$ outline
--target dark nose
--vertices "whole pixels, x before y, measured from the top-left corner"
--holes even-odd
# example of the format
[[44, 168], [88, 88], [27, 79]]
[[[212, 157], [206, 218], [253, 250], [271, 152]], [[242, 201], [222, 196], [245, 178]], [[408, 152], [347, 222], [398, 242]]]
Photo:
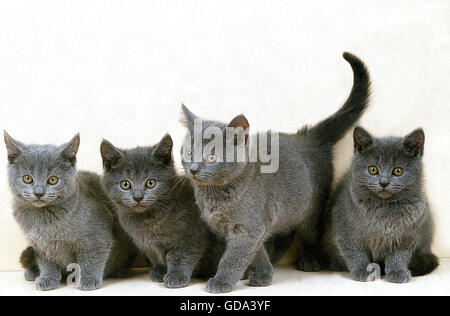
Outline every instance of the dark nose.
[[133, 197], [135, 201], [139, 203], [139, 202], [143, 200], [143, 191], [141, 190], [135, 190], [133, 193]]
[[43, 195], [44, 197], [45, 191], [44, 187], [40, 186], [36, 186], [34, 190], [34, 194], [37, 198], [41, 198]]
[[390, 183], [388, 179], [386, 178], [382, 178], [380, 181], [380, 185], [384, 188], [386, 188], [389, 184]]
[[192, 175], [196, 175], [198, 172], [198, 170], [192, 169], [190, 169], [190, 171]]
[[190, 170], [190, 171], [192, 175], [196, 175], [198, 173], [200, 169], [200, 165], [197, 163], [195, 163], [191, 165]]

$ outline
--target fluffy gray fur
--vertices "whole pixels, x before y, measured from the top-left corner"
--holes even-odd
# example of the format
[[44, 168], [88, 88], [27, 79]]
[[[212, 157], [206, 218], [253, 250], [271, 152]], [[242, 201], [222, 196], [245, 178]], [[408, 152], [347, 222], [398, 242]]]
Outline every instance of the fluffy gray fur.
[[[423, 171], [422, 160], [425, 137], [422, 129], [416, 130], [404, 138], [397, 137], [375, 138], [362, 128], [356, 128], [354, 132], [354, 141], [355, 153], [351, 168], [344, 177], [330, 203], [330, 209], [326, 216], [325, 232], [323, 242], [323, 253], [331, 270], [350, 271], [353, 279], [359, 281], [367, 281], [370, 273], [367, 269], [370, 263], [376, 263], [385, 268], [386, 277], [388, 281], [396, 283], [406, 283], [414, 276], [424, 275], [434, 270], [438, 264], [438, 259], [432, 254], [430, 249], [433, 237], [433, 221], [423, 186]], [[377, 167], [378, 174], [370, 174], [369, 168]], [[395, 168], [401, 168], [403, 173], [394, 174]]]
[[[177, 175], [172, 156], [173, 141], [168, 134], [157, 145], [149, 147], [140, 147], [129, 150], [118, 149], [105, 139], [101, 145], [101, 152], [104, 168], [104, 184], [108, 194], [117, 205], [120, 223], [146, 257], [152, 262], [153, 268], [150, 272], [150, 280], [157, 282], [163, 282], [168, 288], [180, 288], [188, 285], [192, 275], [206, 278], [214, 275], [216, 268], [224, 249], [224, 243], [215, 237], [200, 217], [199, 211], [195, 203], [192, 187], [184, 178]], [[151, 188], [146, 186], [148, 180], [155, 180], [157, 185]], [[130, 185], [129, 189], [124, 189], [120, 186], [122, 181], [127, 181]]]
[[[27, 269], [25, 273], [26, 279], [35, 282], [38, 290], [51, 290], [58, 287], [69, 264], [76, 263], [81, 267], [78, 287], [82, 290], [92, 290], [100, 288], [104, 277], [120, 277], [128, 274], [136, 255], [131, 241], [121, 228], [114, 216], [114, 205], [104, 192], [100, 177], [95, 174], [76, 170], [76, 156], [81, 138], [77, 135], [69, 142], [60, 146], [48, 145], [26, 145], [13, 139], [5, 132], [4, 136], [9, 160], [8, 169], [9, 184], [13, 194], [13, 202], [14, 216], [32, 247], [24, 251], [21, 260]], [[49, 177], [58, 177], [58, 182], [54, 184], [49, 183]], [[27, 184], [24, 180], [24, 176], [32, 176], [32, 182]]]
[[[333, 176], [332, 147], [361, 116], [368, 103], [370, 81], [367, 70], [362, 62], [355, 56], [345, 52], [344, 57], [350, 64], [354, 73], [354, 86], [348, 99], [341, 109], [332, 116], [311, 128], [304, 128], [294, 135], [280, 134], [280, 164], [278, 172], [271, 174], [260, 173], [261, 162], [254, 163], [212, 162], [195, 163], [186, 158], [186, 150], [182, 149], [183, 163], [187, 177], [191, 179], [194, 187], [196, 200], [204, 219], [215, 232], [226, 239], [227, 245], [216, 274], [207, 284], [207, 291], [214, 293], [230, 292], [248, 268], [250, 286], [265, 286], [271, 284], [273, 269], [264, 242], [279, 235], [288, 235], [293, 231], [298, 230], [301, 237], [301, 257], [298, 268], [305, 271], [315, 271], [321, 268], [318, 256], [318, 220], [328, 198]], [[213, 126], [224, 130], [227, 126], [248, 129], [249, 125], [245, 117], [240, 115], [227, 124], [214, 121], [201, 120], [203, 129]], [[183, 105], [186, 126], [191, 130], [184, 142], [194, 149], [194, 122], [200, 119]], [[204, 139], [203, 146], [210, 142]]]

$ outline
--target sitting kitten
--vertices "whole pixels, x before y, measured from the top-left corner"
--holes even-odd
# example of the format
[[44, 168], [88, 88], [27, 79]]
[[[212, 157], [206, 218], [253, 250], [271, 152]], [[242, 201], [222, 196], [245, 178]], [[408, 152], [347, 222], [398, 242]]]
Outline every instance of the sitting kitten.
[[140, 147], [130, 150], [122, 150], [115, 147], [109, 142], [104, 140], [101, 145], [101, 152], [104, 168], [104, 184], [108, 194], [117, 205], [120, 223], [146, 257], [152, 262], [153, 268], [150, 273], [151, 281], [162, 282], [169, 288], [178, 288], [187, 286], [193, 274], [207, 277], [214, 274], [223, 249], [221, 242], [217, 240], [200, 218], [198, 209], [195, 204], [191, 187], [182, 177], [177, 176], [172, 156], [173, 141], [168, 134], [162, 139], [160, 143], [152, 147]]
[[37, 290], [51, 290], [57, 288], [69, 264], [76, 263], [81, 267], [78, 287], [82, 290], [92, 290], [100, 288], [104, 277], [122, 276], [127, 274], [134, 260], [136, 253], [130, 240], [120, 227], [114, 216], [114, 206], [103, 190], [99, 176], [88, 172], [76, 172], [76, 156], [79, 146], [80, 139], [78, 134], [68, 143], [60, 146], [48, 145], [25, 145], [13, 139], [5, 132], [4, 136], [9, 160], [8, 169], [9, 184], [13, 194], [14, 216], [32, 246], [24, 251], [20, 261], [28, 268], [25, 275], [28, 281], [36, 281]]
[[422, 182], [422, 160], [425, 137], [422, 129], [416, 130], [404, 138], [389, 137], [377, 139], [361, 128], [355, 128], [354, 133], [355, 154], [351, 167], [338, 188], [326, 218], [326, 227], [323, 243], [323, 250], [331, 269], [339, 271], [350, 271], [353, 279], [357, 281], [369, 281], [368, 264], [376, 263], [385, 268], [387, 280], [396, 283], [410, 282], [411, 276], [418, 276], [430, 273], [438, 266], [438, 260], [431, 252], [430, 246], [433, 238], [433, 222]]
[[[204, 131], [210, 127], [218, 128], [225, 137], [227, 127], [249, 130], [249, 123], [243, 115], [238, 116], [227, 125], [219, 122], [203, 120], [196, 116], [183, 105], [185, 120], [189, 130], [182, 153], [186, 176], [191, 179], [194, 187], [196, 200], [203, 217], [211, 229], [227, 240], [226, 251], [221, 259], [216, 276], [208, 281], [207, 290], [214, 293], [230, 292], [248, 268], [250, 286], [266, 286], [272, 283], [273, 267], [263, 243], [273, 236], [287, 234], [298, 229], [301, 240], [301, 257], [298, 268], [305, 271], [316, 271], [321, 269], [317, 254], [318, 250], [318, 220], [328, 198], [333, 176], [332, 148], [360, 117], [367, 106], [370, 86], [368, 72], [363, 63], [355, 56], [345, 52], [344, 57], [351, 65], [354, 75], [354, 85], [348, 100], [337, 113], [312, 128], [305, 128], [293, 135], [281, 134], [279, 138], [279, 170], [271, 174], [259, 172], [263, 162], [248, 162], [248, 136], [243, 139], [247, 151], [246, 162], [229, 162], [213, 153], [199, 153], [198, 157], [203, 157], [203, 161], [194, 161], [196, 143], [202, 145], [203, 152], [211, 140], [206, 139], [194, 140], [199, 130]], [[236, 146], [236, 139], [234, 144], [225, 141], [225, 145]]]

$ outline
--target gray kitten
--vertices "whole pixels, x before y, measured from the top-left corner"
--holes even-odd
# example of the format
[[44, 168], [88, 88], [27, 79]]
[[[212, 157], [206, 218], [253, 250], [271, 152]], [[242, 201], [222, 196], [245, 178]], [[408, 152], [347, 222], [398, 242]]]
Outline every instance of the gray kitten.
[[9, 184], [13, 194], [14, 216], [32, 246], [23, 252], [21, 260], [27, 269], [25, 275], [27, 280], [36, 282], [37, 290], [51, 290], [58, 287], [69, 264], [76, 263], [80, 266], [80, 277], [78, 287], [82, 290], [92, 290], [100, 288], [104, 277], [120, 277], [128, 274], [136, 255], [134, 248], [130, 240], [120, 227], [114, 216], [114, 206], [103, 190], [100, 177], [95, 174], [76, 170], [76, 155], [79, 147], [80, 139], [78, 134], [69, 142], [60, 146], [48, 145], [26, 145], [13, 139], [5, 132], [4, 136], [9, 160], [8, 169]]
[[[264, 244], [270, 237], [289, 234], [298, 229], [301, 239], [301, 258], [298, 266], [301, 271], [316, 271], [322, 269], [318, 256], [318, 219], [327, 201], [333, 177], [332, 148], [361, 116], [368, 103], [370, 81], [368, 72], [362, 61], [348, 53], [344, 53], [344, 57], [351, 65], [354, 75], [354, 83], [352, 91], [347, 101], [337, 113], [311, 128], [304, 128], [294, 135], [282, 134], [279, 137], [280, 166], [277, 172], [272, 174], [260, 173], [261, 162], [226, 162], [224, 158], [209, 154], [201, 163], [191, 161], [195, 154], [190, 148], [195, 148], [195, 122], [200, 122], [202, 130], [212, 126], [221, 129], [224, 134], [227, 127], [249, 130], [249, 123], [243, 115], [238, 116], [228, 124], [200, 119], [183, 105], [184, 116], [189, 131], [182, 154], [186, 176], [191, 179], [194, 187], [196, 200], [203, 217], [212, 229], [227, 241], [226, 250], [221, 260], [215, 277], [208, 281], [207, 290], [214, 293], [230, 292], [248, 268], [250, 286], [266, 286], [272, 283], [273, 268]], [[248, 151], [248, 137], [244, 137], [245, 145]], [[203, 149], [210, 142], [203, 139]], [[231, 146], [239, 144], [236, 140]]]
[[433, 221], [423, 186], [423, 172], [422, 159], [424, 148], [425, 135], [422, 129], [418, 129], [403, 138], [393, 137], [375, 138], [362, 128], [355, 128], [354, 133], [354, 141], [355, 153], [351, 168], [340, 184], [330, 204], [330, 210], [326, 216], [325, 232], [323, 243], [323, 253], [332, 270], [343, 271], [350, 271], [353, 279], [359, 281], [369, 281], [368, 264], [376, 263], [385, 268], [387, 280], [396, 283], [407, 283], [412, 277], [431, 273], [438, 265], [438, 259], [431, 252], [431, 245], [433, 237]]
[[172, 156], [173, 141], [168, 134], [157, 145], [150, 147], [140, 147], [130, 150], [124, 150], [116, 148], [109, 142], [104, 140], [101, 145], [101, 152], [104, 168], [104, 184], [108, 194], [117, 205], [120, 223], [146, 257], [152, 262], [153, 268], [150, 273], [151, 281], [162, 282], [169, 288], [180, 288], [188, 285], [192, 275], [203, 277], [213, 276], [224, 248], [223, 243], [214, 236], [199, 216], [199, 211], [195, 203], [191, 186], [183, 177], [177, 176]]

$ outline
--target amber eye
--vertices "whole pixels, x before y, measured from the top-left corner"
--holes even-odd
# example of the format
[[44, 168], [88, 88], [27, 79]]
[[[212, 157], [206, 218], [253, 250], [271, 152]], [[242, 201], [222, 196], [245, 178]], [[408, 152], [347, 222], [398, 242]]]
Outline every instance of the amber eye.
[[393, 175], [397, 176], [401, 176], [404, 172], [404, 169], [402, 168], [395, 168], [393, 171]]
[[24, 176], [23, 177], [23, 181], [28, 184], [32, 183], [33, 182], [33, 178], [31, 176], [27, 175], [26, 175]]
[[185, 154], [185, 156], [188, 161], [192, 160], [192, 152], [190, 151], [186, 151]]
[[59, 179], [56, 177], [55, 176], [51, 176], [48, 180], [48, 183], [51, 185], [56, 185], [54, 184], [58, 183]]
[[370, 168], [368, 169], [370, 174], [373, 175], [377, 175], [379, 172], [378, 168], [374, 166], [370, 166], [372, 167], [368, 167]]
[[146, 187], [150, 189], [155, 188], [157, 184], [157, 181], [153, 179], [151, 179], [146, 182]]
[[213, 155], [208, 155], [207, 160], [209, 163], [215, 163], [217, 160], [217, 156]]
[[121, 189], [125, 190], [129, 190], [131, 187], [131, 183], [129, 181], [125, 180], [124, 180], [120, 182], [120, 185]]

